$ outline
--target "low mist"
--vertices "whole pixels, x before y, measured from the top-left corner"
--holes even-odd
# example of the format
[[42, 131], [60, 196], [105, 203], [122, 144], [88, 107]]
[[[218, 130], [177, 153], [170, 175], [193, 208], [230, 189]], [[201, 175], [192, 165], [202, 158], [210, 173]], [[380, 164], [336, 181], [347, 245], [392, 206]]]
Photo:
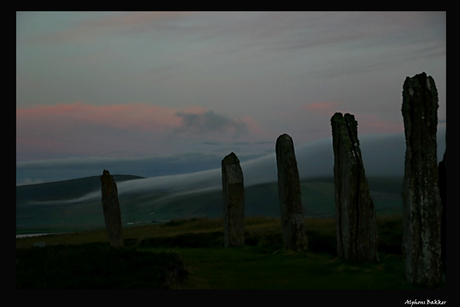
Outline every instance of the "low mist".
[[[170, 197], [204, 191], [221, 190], [221, 168], [208, 170], [192, 173], [139, 179], [121, 182], [117, 184], [120, 197], [132, 194], [162, 194]], [[360, 135], [360, 145], [366, 176], [389, 176], [402, 177], [404, 173], [405, 143], [404, 134], [398, 134]], [[300, 178], [304, 180], [317, 177], [333, 177], [333, 158], [332, 137], [298, 146], [294, 143]], [[276, 159], [275, 152], [262, 157], [241, 163], [244, 179], [244, 185], [247, 187], [263, 183], [276, 182], [277, 178]], [[440, 127], [438, 131], [438, 162], [442, 159], [445, 149], [445, 127]], [[96, 191], [70, 202], [78, 202], [100, 197], [100, 191]]]

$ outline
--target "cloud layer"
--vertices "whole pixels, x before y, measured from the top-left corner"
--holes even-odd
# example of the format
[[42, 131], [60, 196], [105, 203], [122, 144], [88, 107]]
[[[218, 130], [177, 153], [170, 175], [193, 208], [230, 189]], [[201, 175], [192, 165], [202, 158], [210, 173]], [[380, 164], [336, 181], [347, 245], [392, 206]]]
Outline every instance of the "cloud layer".
[[17, 109], [17, 160], [29, 159], [37, 152], [76, 156], [82, 155], [111, 156], [129, 156], [129, 152], [143, 155], [162, 154], [188, 151], [187, 141], [182, 139], [205, 141], [203, 140], [231, 140], [257, 133], [257, 125], [252, 121], [247, 119], [235, 119], [218, 114], [213, 111], [198, 107], [170, 108], [138, 103], [133, 104], [96, 106], [82, 102], [69, 103], [71, 104], [42, 105], [29, 108]]
[[[170, 156], [190, 157], [197, 153], [196, 169], [179, 164], [188, 171], [203, 170], [199, 157], [207, 157], [214, 163], [233, 150], [240, 156], [256, 157], [273, 151], [275, 139], [282, 133], [289, 133], [299, 145], [331, 136], [330, 119], [335, 112], [350, 112], [356, 116], [360, 136], [375, 134], [402, 133], [401, 96], [403, 82], [406, 77], [425, 72], [435, 79], [439, 97], [438, 116], [441, 124], [446, 118], [446, 12], [16, 12], [16, 55], [17, 157], [18, 165], [27, 161], [63, 161], [67, 159], [100, 159], [122, 161], [147, 160]], [[74, 178], [81, 175], [84, 168], [66, 168], [52, 170], [53, 178]], [[18, 182], [48, 180], [41, 175], [24, 173], [27, 167], [18, 167], [22, 177]], [[154, 167], [139, 174], [173, 175]], [[167, 165], [175, 165], [171, 160], [155, 161]]]

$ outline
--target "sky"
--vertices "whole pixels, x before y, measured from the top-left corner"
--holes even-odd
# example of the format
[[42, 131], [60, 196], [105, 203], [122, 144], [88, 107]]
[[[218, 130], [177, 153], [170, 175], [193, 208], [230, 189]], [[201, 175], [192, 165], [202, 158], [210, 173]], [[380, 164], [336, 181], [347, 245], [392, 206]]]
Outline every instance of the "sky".
[[[151, 177], [195, 172], [219, 168], [222, 157], [234, 151], [243, 163], [273, 154], [276, 138], [285, 132], [293, 138], [296, 148], [331, 142], [330, 119], [335, 112], [352, 113], [358, 122], [358, 134], [367, 140], [369, 148], [383, 136], [393, 134], [399, 143], [403, 134], [402, 101], [402, 88], [405, 78], [424, 72], [435, 79], [439, 100], [438, 131], [445, 131], [446, 119], [446, 12], [16, 12], [16, 185], [69, 179], [102, 174], [103, 167], [111, 172]], [[444, 146], [442, 134], [438, 139], [439, 146]], [[368, 161], [376, 160], [369, 154]]]

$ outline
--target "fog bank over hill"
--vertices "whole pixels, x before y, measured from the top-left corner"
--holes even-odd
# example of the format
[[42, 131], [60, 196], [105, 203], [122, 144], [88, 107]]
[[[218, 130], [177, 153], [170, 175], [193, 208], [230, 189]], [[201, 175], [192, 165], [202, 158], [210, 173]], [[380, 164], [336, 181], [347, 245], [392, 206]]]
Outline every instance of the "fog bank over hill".
[[[162, 192], [167, 193], [169, 196], [221, 189], [221, 169], [219, 168], [185, 174], [138, 179], [119, 183], [118, 190], [120, 195], [143, 193], [148, 194]], [[403, 134], [380, 134], [378, 135], [366, 135], [359, 137], [361, 150], [365, 167], [366, 176], [391, 176], [402, 177], [404, 172], [405, 140]], [[297, 146], [294, 142], [299, 173], [302, 180], [318, 177], [333, 177], [333, 164], [332, 139], [324, 139], [304, 145]], [[276, 161], [275, 152], [264, 156], [241, 163], [245, 187], [251, 186], [263, 183], [275, 182], [277, 178]], [[442, 159], [445, 149], [445, 127], [438, 129], [438, 161]], [[100, 191], [96, 191], [74, 201], [81, 201], [100, 197]]]

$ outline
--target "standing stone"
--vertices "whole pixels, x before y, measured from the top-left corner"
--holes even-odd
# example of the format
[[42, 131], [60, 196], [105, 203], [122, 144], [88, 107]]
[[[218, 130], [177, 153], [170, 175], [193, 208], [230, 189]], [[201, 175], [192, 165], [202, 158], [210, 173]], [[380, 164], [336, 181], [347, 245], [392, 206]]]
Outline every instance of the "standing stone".
[[222, 159], [222, 181], [224, 205], [223, 211], [224, 213], [224, 241], [225, 247], [231, 247], [244, 246], [244, 184], [243, 175], [239, 160], [233, 152]]
[[123, 247], [124, 244], [122, 234], [122, 225], [120, 208], [118, 198], [117, 186], [112, 175], [111, 176], [108, 170], [104, 170], [101, 180], [102, 204], [106, 227], [110, 243], [114, 247]]
[[287, 133], [279, 136], [276, 142], [276, 152], [278, 176], [278, 189], [281, 214], [281, 219], [284, 247], [291, 250], [298, 251], [308, 251], [308, 241], [306, 233], [306, 229], [301, 199], [301, 193], [299, 176], [293, 142], [292, 138]]
[[341, 113], [335, 113], [331, 119], [333, 139], [335, 196], [336, 212], [337, 250], [338, 256], [346, 260], [358, 262], [369, 262], [378, 261], [378, 238], [377, 231], [376, 216], [373, 202], [371, 198], [363, 164], [359, 143], [357, 136], [357, 122], [352, 114], [347, 113], [343, 117]]
[[403, 85], [403, 95], [402, 112], [404, 123], [406, 145], [405, 162], [405, 170], [402, 191], [403, 213], [403, 250], [405, 257], [405, 274], [408, 282], [420, 284], [430, 287], [441, 281], [441, 221], [442, 207], [439, 190], [437, 162], [437, 145], [436, 140], [438, 99], [437, 90], [433, 78], [423, 73], [411, 78], [407, 77]]

